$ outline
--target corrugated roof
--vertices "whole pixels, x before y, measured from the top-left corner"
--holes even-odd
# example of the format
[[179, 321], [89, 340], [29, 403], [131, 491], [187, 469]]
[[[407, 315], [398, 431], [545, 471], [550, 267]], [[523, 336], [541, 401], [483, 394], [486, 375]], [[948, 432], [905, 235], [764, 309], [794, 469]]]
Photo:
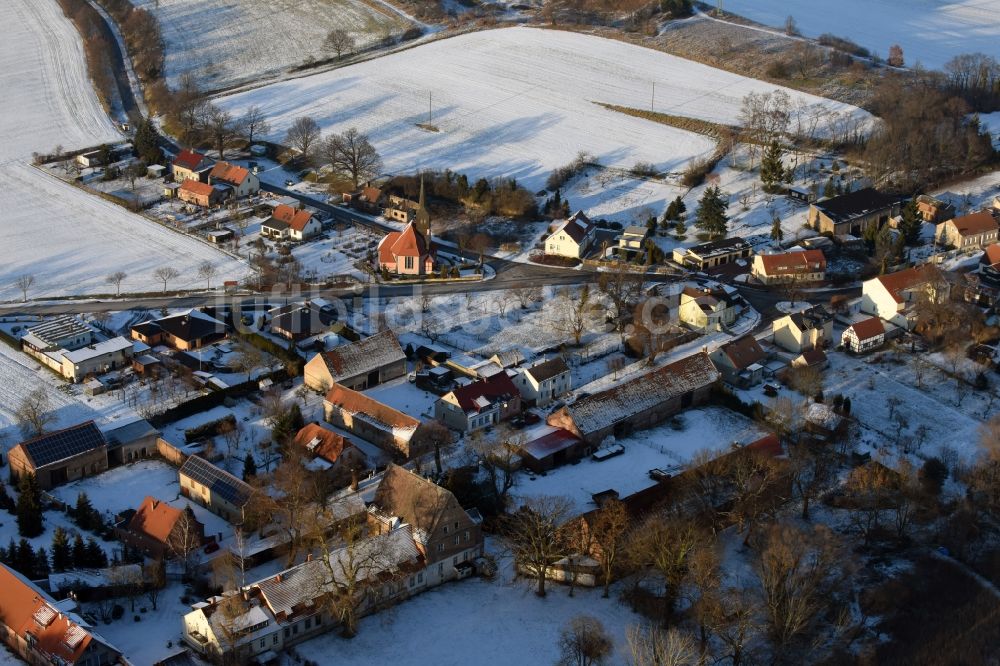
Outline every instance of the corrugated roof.
[[626, 420], [634, 415], [655, 407], [684, 394], [707, 386], [718, 380], [720, 375], [705, 352], [700, 352], [633, 379], [617, 387], [583, 398], [564, 408], [570, 415], [578, 430], [585, 436]]
[[368, 373], [385, 366], [404, 361], [406, 357], [393, 331], [385, 331], [350, 344], [341, 346], [321, 355], [335, 381]]

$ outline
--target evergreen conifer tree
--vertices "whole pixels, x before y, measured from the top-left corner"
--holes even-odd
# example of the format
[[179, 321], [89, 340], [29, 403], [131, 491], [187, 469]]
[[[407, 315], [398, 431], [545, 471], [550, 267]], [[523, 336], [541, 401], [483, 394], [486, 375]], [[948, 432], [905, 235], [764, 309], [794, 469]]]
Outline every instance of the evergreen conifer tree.
[[44, 520], [41, 503], [41, 491], [33, 474], [23, 474], [21, 480], [19, 489], [20, 493], [16, 510], [19, 535], [29, 538], [39, 536], [43, 531]]

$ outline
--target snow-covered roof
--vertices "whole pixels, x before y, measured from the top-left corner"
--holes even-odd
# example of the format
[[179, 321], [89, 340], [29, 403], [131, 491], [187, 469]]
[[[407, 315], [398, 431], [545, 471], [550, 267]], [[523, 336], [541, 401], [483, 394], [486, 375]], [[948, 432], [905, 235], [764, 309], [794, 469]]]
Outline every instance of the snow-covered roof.
[[77, 350], [63, 352], [63, 357], [71, 363], [78, 364], [107, 354], [111, 354], [124, 351], [133, 347], [132, 341], [120, 336], [105, 341], [99, 342]]
[[700, 352], [635, 378], [617, 387], [583, 398], [564, 408], [569, 414], [579, 432], [585, 436], [603, 429], [690, 392], [707, 386], [718, 380], [720, 375], [705, 352]]
[[321, 358], [335, 381], [342, 378], [348, 378], [367, 373], [385, 366], [404, 361], [406, 357], [394, 333], [390, 331], [385, 331], [348, 345], [342, 345], [329, 352], [321, 352]]

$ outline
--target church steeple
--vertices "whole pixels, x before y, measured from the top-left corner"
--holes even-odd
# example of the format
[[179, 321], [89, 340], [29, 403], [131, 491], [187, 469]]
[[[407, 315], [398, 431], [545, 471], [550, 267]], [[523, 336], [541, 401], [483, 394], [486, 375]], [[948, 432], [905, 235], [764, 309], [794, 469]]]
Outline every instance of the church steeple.
[[423, 175], [421, 175], [420, 182], [420, 187], [417, 210], [415, 216], [415, 224], [418, 230], [426, 236], [430, 236], [430, 215], [426, 204], [425, 185]]

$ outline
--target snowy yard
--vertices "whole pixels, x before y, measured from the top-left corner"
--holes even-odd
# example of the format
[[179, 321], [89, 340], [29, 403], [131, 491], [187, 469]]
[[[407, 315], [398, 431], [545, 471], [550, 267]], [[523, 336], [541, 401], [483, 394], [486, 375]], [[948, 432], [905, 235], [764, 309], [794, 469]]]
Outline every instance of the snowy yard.
[[13, 19], [0, 46], [0, 60], [6, 65], [0, 75], [0, 85], [7, 93], [0, 105], [0, 206], [6, 212], [0, 224], [4, 260], [0, 268], [0, 300], [22, 297], [12, 283], [19, 275], [32, 274], [36, 279], [28, 297], [109, 291], [104, 276], [119, 269], [129, 274], [122, 287], [127, 291], [155, 290], [162, 286], [151, 274], [158, 266], [171, 265], [183, 276], [169, 286], [173, 288], [199, 286], [195, 268], [205, 260], [217, 265], [220, 280], [242, 277], [245, 267], [201, 242], [179, 235], [30, 167], [31, 153], [52, 151], [57, 144], [68, 150], [122, 139], [98, 103], [88, 78], [79, 34], [53, 0], [14, 0], [5, 4], [7, 15]]
[[[655, 110], [725, 123], [735, 123], [745, 94], [773, 90], [774, 86], [649, 49], [577, 33], [524, 28], [510, 28], [461, 35], [360, 64], [295, 80], [284, 81], [220, 99], [222, 106], [235, 113], [258, 104], [271, 122], [270, 138], [281, 139], [292, 122], [300, 116], [312, 116], [325, 131], [342, 131], [353, 125], [370, 134], [390, 173], [435, 168], [466, 172], [471, 177], [513, 177], [533, 191], [541, 187], [550, 171], [571, 161], [581, 149], [590, 152], [607, 166], [630, 168], [638, 161], [651, 162], [664, 172], [681, 171], [690, 159], [710, 153], [714, 143], [706, 137], [610, 111], [592, 103], [596, 101], [646, 108], [653, 82], [661, 101]], [[864, 114], [853, 107], [790, 91], [793, 101], [801, 99], [813, 110], [823, 107], [850, 113]], [[427, 93], [433, 93], [433, 123], [440, 131], [426, 131], [415, 125], [426, 121]]]
[[75, 505], [77, 497], [81, 492], [86, 493], [95, 509], [103, 513], [109, 519], [115, 514], [130, 508], [136, 509], [146, 495], [168, 501], [173, 499], [179, 491], [177, 468], [161, 460], [146, 460], [115, 468], [96, 476], [88, 477], [53, 489], [51, 493], [65, 503]]
[[[359, 634], [351, 640], [343, 640], [334, 631], [294, 647], [300, 657], [320, 663], [342, 666], [367, 666], [371, 664], [408, 664], [416, 661], [444, 666], [531, 664], [552, 664], [558, 660], [558, 638], [560, 629], [573, 617], [584, 613], [598, 618], [615, 641], [609, 664], [627, 663], [626, 629], [642, 622], [642, 618], [618, 602], [615, 589], [609, 599], [602, 599], [600, 589], [577, 589], [573, 598], [568, 597], [568, 589], [554, 584], [548, 587], [548, 596], [542, 599], [535, 596], [531, 580], [512, 580], [510, 561], [504, 557], [499, 578], [492, 582], [476, 578], [440, 586], [361, 621]], [[495, 552], [496, 545], [487, 540], [486, 551]], [[296, 662], [287, 657], [282, 663], [288, 666]]]
[[586, 458], [577, 464], [561, 466], [542, 476], [520, 474], [512, 494], [522, 498], [541, 495], [565, 496], [571, 499], [576, 510], [581, 513], [596, 508], [591, 498], [594, 493], [614, 488], [622, 498], [656, 484], [648, 475], [649, 470], [657, 468], [677, 473], [701, 451], [726, 452], [733, 443], [745, 445], [765, 435], [766, 431], [749, 419], [722, 407], [706, 407], [687, 410], [653, 429], [637, 432], [616, 442], [625, 446], [624, 454], [599, 462]]
[[166, 68], [168, 84], [174, 88], [183, 74], [191, 73], [205, 89], [214, 90], [275, 75], [308, 61], [330, 58], [334, 54], [324, 49], [324, 41], [329, 31], [337, 27], [348, 31], [360, 50], [387, 36], [398, 37], [408, 26], [408, 22], [395, 12], [374, 2], [359, 0], [273, 0], [266, 2], [251, 0], [137, 0], [134, 5], [151, 10], [161, 24], [166, 45]]
[[939, 68], [955, 55], [979, 52], [996, 55], [996, 43], [1000, 36], [1000, 0], [846, 0], [836, 3], [811, 0], [727, 0], [724, 9], [771, 26], [783, 27], [787, 17], [791, 15], [804, 35], [813, 38], [825, 33], [846, 37], [884, 58], [892, 44], [901, 44], [907, 66], [920, 62], [924, 67]]
[[415, 384], [411, 384], [406, 376], [404, 376], [365, 391], [366, 395], [415, 418], [422, 419], [433, 418], [435, 404], [439, 397], [433, 393], [417, 388]]

